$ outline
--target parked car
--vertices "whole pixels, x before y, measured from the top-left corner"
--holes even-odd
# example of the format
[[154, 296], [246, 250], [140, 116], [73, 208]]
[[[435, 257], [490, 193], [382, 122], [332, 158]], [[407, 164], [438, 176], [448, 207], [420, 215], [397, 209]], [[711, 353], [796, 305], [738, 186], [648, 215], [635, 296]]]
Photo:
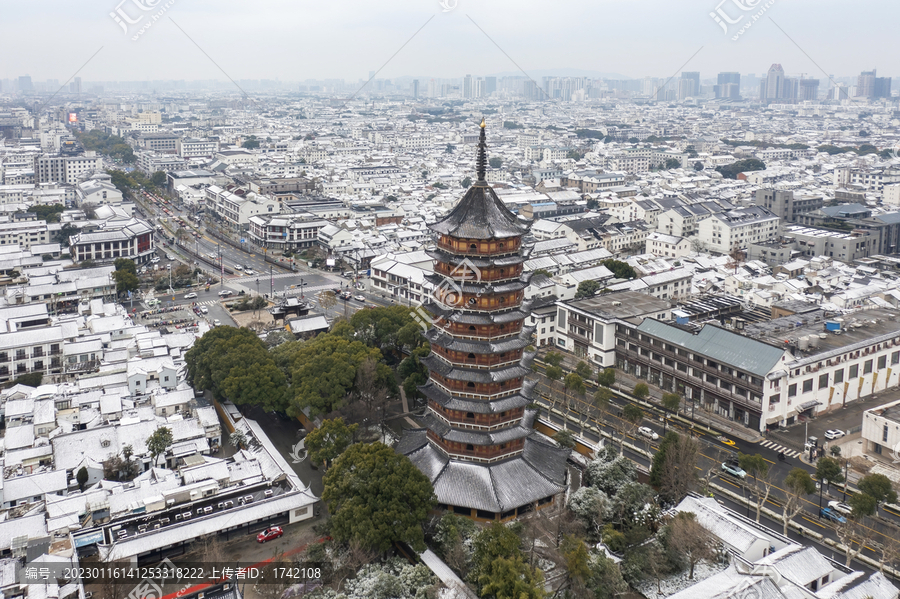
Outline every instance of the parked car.
[[169, 253], [166, 256], [167, 259], [171, 261], [173, 261], [175, 260], [175, 256], [173, 254]]
[[233, 295], [233, 291], [226, 289], [225, 289], [221, 291], [217, 294], [221, 297], [227, 297], [231, 295]]
[[209, 310], [206, 306], [201, 306], [199, 309], [202, 314], [208, 314]]
[[746, 476], [746, 473], [740, 466], [733, 462], [724, 462], [721, 466], [721, 470], [726, 473], [730, 475], [743, 480]]
[[841, 515], [830, 507], [826, 507], [821, 509], [819, 515], [827, 520], [837, 523], [842, 524], [846, 523], [846, 519]]
[[216, 318], [213, 322], [213, 326], [216, 327], [221, 326], [221, 321], [217, 319]]
[[839, 501], [833, 500], [828, 502], [828, 506], [833, 510], [843, 515], [848, 516], [852, 514], [852, 508], [847, 504]]
[[198, 294], [194, 292], [192, 292], [184, 295], [184, 299], [194, 299], [198, 297]]
[[268, 528], [257, 535], [257, 540], [260, 544], [283, 536], [283, 529], [278, 526]]
[[155, 264], [160, 262], [160, 260], [159, 256], [153, 256], [151, 259], [151, 263]]
[[836, 429], [830, 429], [825, 432], [825, 438], [830, 440], [837, 439], [842, 437], [846, 434], [844, 431]]
[[243, 270], [243, 266], [239, 264], [235, 264], [233, 268], [238, 271]]
[[638, 428], [639, 435], [640, 434], [652, 440], [659, 440], [659, 435], [655, 431], [648, 427], [642, 427]]

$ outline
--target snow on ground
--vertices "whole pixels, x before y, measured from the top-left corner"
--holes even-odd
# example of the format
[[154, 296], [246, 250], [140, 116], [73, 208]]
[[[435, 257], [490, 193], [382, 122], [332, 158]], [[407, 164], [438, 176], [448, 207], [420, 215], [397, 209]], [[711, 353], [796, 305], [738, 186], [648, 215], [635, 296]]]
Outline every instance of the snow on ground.
[[636, 589], [648, 599], [662, 599], [691, 586], [726, 569], [728, 564], [709, 563], [704, 561], [699, 563], [695, 567], [693, 580], [688, 578], [689, 572], [688, 568], [678, 574], [661, 580], [659, 587], [661, 592], [657, 594], [657, 581], [650, 577]]

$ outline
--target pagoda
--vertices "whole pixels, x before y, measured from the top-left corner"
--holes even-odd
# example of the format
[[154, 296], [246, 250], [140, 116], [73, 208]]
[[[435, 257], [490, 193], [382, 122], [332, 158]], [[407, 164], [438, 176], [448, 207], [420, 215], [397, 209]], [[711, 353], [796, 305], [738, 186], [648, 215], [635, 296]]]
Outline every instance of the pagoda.
[[435, 288], [422, 307], [432, 315], [432, 326], [425, 334], [432, 352], [421, 361], [429, 370], [429, 381], [419, 388], [428, 401], [422, 429], [408, 430], [396, 448], [431, 479], [440, 507], [478, 520], [507, 520], [549, 504], [566, 487], [566, 461], [569, 451], [539, 437], [532, 427], [537, 413], [529, 408], [533, 382], [525, 380], [535, 353], [526, 353], [534, 329], [524, 325], [529, 312], [523, 300], [529, 277], [523, 270], [527, 254], [523, 241], [529, 227], [506, 208], [485, 179], [487, 161], [485, 123], [482, 119], [476, 164], [477, 180], [445, 218], [429, 227], [436, 235], [436, 247], [427, 253], [435, 260], [434, 271], [428, 278]]

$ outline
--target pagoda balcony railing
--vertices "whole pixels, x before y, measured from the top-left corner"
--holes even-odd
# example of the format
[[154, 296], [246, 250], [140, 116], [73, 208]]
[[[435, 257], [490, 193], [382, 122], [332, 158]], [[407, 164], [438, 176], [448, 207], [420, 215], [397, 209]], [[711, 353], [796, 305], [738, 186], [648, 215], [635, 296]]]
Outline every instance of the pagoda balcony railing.
[[486, 370], [513, 365], [517, 363], [521, 360], [521, 355], [505, 358], [493, 357], [496, 359], [489, 359], [477, 358], [473, 359], [467, 358], [456, 358], [448, 355], [434, 346], [432, 350], [434, 354], [450, 365], [469, 369]]
[[468, 392], [463, 392], [452, 390], [445, 386], [439, 381], [432, 378], [431, 380], [433, 384], [441, 389], [445, 394], [458, 398], [479, 400], [487, 402], [496, 400], [515, 395], [520, 392], [521, 387], [515, 388], [492, 394], [488, 394]]
[[443, 422], [452, 427], [457, 428], [471, 430], [478, 430], [489, 431], [504, 428], [508, 428], [510, 424], [522, 419], [523, 415], [520, 413], [508, 416], [502, 420], [490, 425], [476, 424], [476, 419], [472, 418], [466, 418], [450, 419], [441, 412], [432, 408], [432, 413], [439, 417]]

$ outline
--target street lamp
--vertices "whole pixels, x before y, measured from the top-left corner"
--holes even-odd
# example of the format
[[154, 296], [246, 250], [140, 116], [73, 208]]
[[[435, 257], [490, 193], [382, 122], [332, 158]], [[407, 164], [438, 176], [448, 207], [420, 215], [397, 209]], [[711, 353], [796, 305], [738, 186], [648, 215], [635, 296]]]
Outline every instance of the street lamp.
[[821, 518], [822, 504], [823, 491], [824, 487], [828, 484], [828, 479], [823, 479], [819, 484], [819, 518]]

